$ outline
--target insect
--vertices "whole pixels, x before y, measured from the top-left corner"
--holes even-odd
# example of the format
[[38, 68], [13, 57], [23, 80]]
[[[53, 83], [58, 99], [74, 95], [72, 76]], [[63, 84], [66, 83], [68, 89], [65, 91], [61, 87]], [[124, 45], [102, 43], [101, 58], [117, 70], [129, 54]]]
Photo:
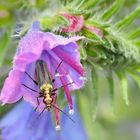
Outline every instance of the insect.
[[[74, 122], [74, 120], [67, 114], [55, 105], [54, 104], [54, 99], [57, 99], [52, 97], [55, 97], [53, 96], [57, 97], [56, 91], [61, 88], [68, 85], [73, 84], [73, 82], [67, 84], [57, 88], [53, 88], [53, 85], [55, 81], [55, 79], [51, 79], [51, 78], [48, 72], [46, 63], [42, 60], [38, 60], [36, 63], [35, 76], [37, 80], [34, 80], [26, 71], [25, 74], [38, 86], [39, 86], [40, 91], [37, 91], [28, 86], [24, 84], [22, 84], [23, 86], [39, 94], [39, 96], [37, 98], [37, 107], [35, 109], [36, 111], [39, 105], [40, 105], [39, 98], [43, 98], [43, 101], [45, 105], [45, 107], [40, 114], [41, 114], [47, 109], [49, 112], [52, 107], [53, 107], [57, 109], [63, 113], [71, 120]], [[56, 74], [57, 72], [57, 71], [62, 63], [64, 61], [61, 61], [58, 65], [55, 71]]]

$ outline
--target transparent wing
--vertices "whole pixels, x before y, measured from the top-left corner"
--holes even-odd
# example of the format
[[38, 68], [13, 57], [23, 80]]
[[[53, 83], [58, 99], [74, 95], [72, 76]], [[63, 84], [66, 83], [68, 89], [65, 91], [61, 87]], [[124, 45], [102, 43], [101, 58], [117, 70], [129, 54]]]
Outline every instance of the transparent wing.
[[43, 83], [47, 83], [45, 82], [50, 83], [51, 81], [51, 79], [49, 73], [47, 69], [47, 67], [46, 63], [42, 60], [38, 60], [36, 63], [35, 74], [35, 78], [39, 85], [40, 87]]

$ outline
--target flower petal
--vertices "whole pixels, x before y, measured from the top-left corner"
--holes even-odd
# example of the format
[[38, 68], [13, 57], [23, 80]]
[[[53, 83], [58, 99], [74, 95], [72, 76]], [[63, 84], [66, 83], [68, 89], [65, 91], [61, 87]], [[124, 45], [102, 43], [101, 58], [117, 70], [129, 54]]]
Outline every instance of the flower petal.
[[26, 69], [28, 65], [37, 60], [39, 56], [31, 53], [26, 53], [24, 54], [23, 54], [17, 57], [14, 61], [14, 63], [13, 68], [16, 69], [17, 69], [21, 71], [25, 72]]
[[[0, 122], [1, 135], [3, 140], [23, 140], [27, 139], [40, 140], [47, 140], [45, 139], [54, 140], [58, 140], [63, 139], [70, 140], [74, 140], [78, 138], [78, 139], [82, 140], [86, 140], [88, 139], [81, 119], [75, 104], [74, 105], [76, 112], [73, 118], [76, 122], [76, 125], [71, 122], [72, 121], [68, 119], [66, 115], [63, 114], [62, 117], [62, 131], [59, 132], [61, 133], [56, 132], [52, 121], [50, 112], [45, 112], [39, 117], [38, 118], [39, 113], [38, 112], [34, 112], [32, 106], [30, 106], [30, 104], [23, 102], [22, 102], [18, 105], [3, 118]], [[66, 111], [68, 108], [68, 107], [64, 110]]]
[[[78, 36], [67, 38], [66, 38], [62, 36], [53, 34], [54, 33], [47, 32], [46, 34], [47, 38], [46, 36], [48, 43], [47, 41], [48, 44], [46, 45], [44, 45], [44, 49], [49, 50], [50, 50], [56, 47], [61, 45], [64, 46], [70, 43], [75, 42], [81, 39], [84, 39], [86, 37], [82, 36]], [[47, 45], [49, 44], [50, 45], [49, 49]]]
[[61, 49], [58, 48], [58, 47], [54, 49], [54, 51], [59, 57], [60, 58], [70, 65], [72, 68], [76, 70], [79, 74], [84, 75], [85, 73], [84, 68], [83, 70], [82, 66], [80, 62], [80, 57], [77, 62], [77, 59], [76, 61], [74, 57], [71, 57], [71, 53], [67, 53], [65, 52]]
[[23, 77], [23, 73], [21, 71], [15, 70], [11, 70], [8, 77], [5, 81], [4, 86], [1, 92], [0, 98], [0, 102], [1, 101], [4, 103], [13, 103], [19, 100], [23, 95], [23, 93], [22, 93], [20, 88], [21, 86], [21, 80]]

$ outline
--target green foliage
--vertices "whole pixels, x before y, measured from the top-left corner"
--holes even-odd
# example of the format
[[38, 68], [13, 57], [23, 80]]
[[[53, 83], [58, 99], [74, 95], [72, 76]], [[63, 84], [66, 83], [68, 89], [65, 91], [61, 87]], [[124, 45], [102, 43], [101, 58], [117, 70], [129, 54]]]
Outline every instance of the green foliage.
[[120, 84], [123, 97], [124, 101], [125, 101], [126, 105], [129, 105], [128, 93], [127, 90], [128, 89], [127, 85], [128, 87], [127, 80], [124, 73], [122, 72], [117, 72], [117, 74], [120, 80]]
[[3, 33], [5, 34], [1, 37], [3, 38], [0, 38], [0, 51], [1, 49], [0, 54], [1, 57], [0, 58], [0, 68], [2, 66], [4, 59], [4, 58], [6, 55], [6, 51], [8, 47], [10, 39], [11, 39], [10, 36], [10, 30], [9, 33]]
[[122, 6], [124, 2], [124, 0], [115, 0], [114, 4], [108, 9], [104, 12], [103, 17], [102, 15], [103, 20], [108, 20], [118, 12]]
[[128, 35], [128, 39], [135, 39], [139, 37], [140, 37], [140, 28], [138, 28], [132, 32]]
[[115, 26], [119, 29], [125, 28], [126, 27], [134, 21], [139, 15], [140, 11], [140, 7], [138, 6], [136, 9], [125, 18], [117, 23]]

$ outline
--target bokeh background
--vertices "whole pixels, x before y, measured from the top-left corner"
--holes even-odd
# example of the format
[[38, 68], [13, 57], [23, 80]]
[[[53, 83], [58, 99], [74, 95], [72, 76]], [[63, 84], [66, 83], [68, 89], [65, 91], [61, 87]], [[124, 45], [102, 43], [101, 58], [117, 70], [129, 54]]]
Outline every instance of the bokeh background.
[[[94, 91], [89, 88], [93, 83], [91, 78], [92, 76], [88, 73], [88, 80], [84, 88], [78, 91], [71, 93], [73, 94], [77, 94], [77, 103], [85, 128], [90, 140], [140, 140], [140, 96], [140, 92], [139, 88], [137, 84], [131, 77], [127, 76], [128, 85], [129, 105], [126, 105], [122, 97], [121, 92], [120, 82], [117, 76], [114, 74], [114, 85], [115, 85], [113, 97], [110, 93], [109, 85], [106, 78], [108, 75], [104, 70], [97, 67], [96, 69], [96, 73], [98, 76], [98, 80], [96, 83], [98, 91], [98, 95], [94, 94]], [[49, 1], [45, 0], [0, 0], [0, 89], [2, 88], [4, 81], [7, 76], [9, 71], [12, 67], [12, 60], [14, 56], [18, 42], [23, 35], [25, 34], [33, 20], [44, 14], [44, 9], [49, 9], [47, 15], [52, 14], [60, 8], [61, 2], [58, 0]], [[115, 16], [112, 21], [112, 24], [116, 22], [120, 19], [124, 17], [138, 6], [140, 0], [125, 0], [123, 5], [120, 11]], [[2, 120], [5, 116], [17, 104], [10, 105], [0, 106], [0, 120]], [[115, 1], [111, 0], [101, 0], [100, 6], [98, 6], [97, 10], [104, 9], [104, 10], [111, 5]], [[132, 30], [140, 26], [140, 13], [138, 17], [128, 28]], [[87, 70], [90, 71], [90, 68], [83, 62]], [[93, 96], [89, 96], [89, 92], [93, 94]], [[92, 100], [93, 104], [87, 104]]]

